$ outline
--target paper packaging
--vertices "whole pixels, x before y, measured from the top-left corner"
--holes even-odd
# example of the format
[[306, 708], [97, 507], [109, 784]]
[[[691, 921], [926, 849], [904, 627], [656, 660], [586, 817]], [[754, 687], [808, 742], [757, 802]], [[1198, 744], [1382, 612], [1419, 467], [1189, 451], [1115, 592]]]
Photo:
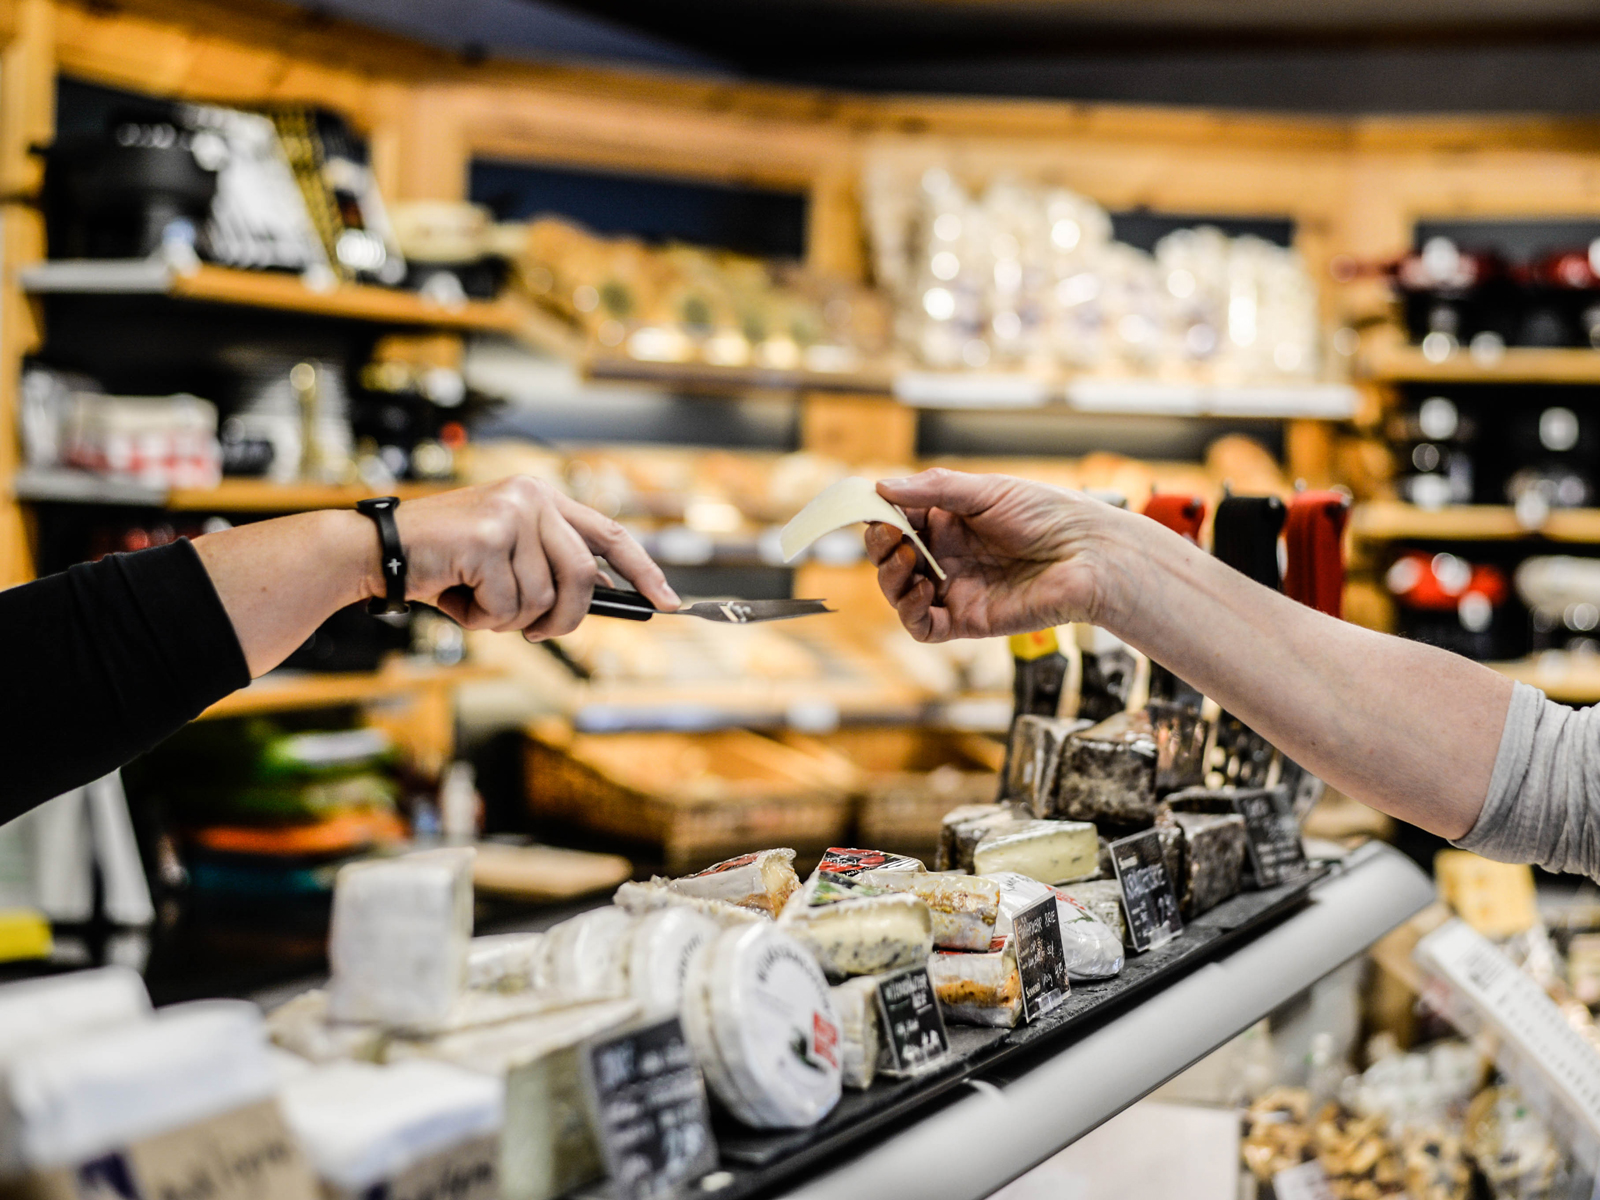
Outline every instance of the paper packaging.
[[386, 1067], [348, 1062], [315, 1069], [287, 1083], [281, 1097], [284, 1117], [303, 1147], [330, 1200], [363, 1200], [377, 1187], [388, 1200], [429, 1200], [446, 1195], [451, 1200], [495, 1200], [498, 1190], [499, 1131], [503, 1116], [503, 1088], [495, 1078], [441, 1062], [417, 1059]]
[[414, 1058], [435, 1058], [504, 1080], [505, 1114], [499, 1163], [500, 1200], [549, 1200], [601, 1175], [602, 1164], [592, 1119], [585, 1098], [580, 1051], [587, 1039], [619, 1027], [639, 1015], [639, 1005], [630, 1001], [611, 1001], [580, 1005], [525, 1019], [439, 1037], [391, 1043], [387, 1053], [391, 1064]]
[[1001, 893], [996, 930], [996, 936], [1010, 937], [1015, 916], [1052, 893], [1057, 901], [1059, 924], [1069, 977], [1074, 981], [1104, 979], [1118, 975], [1124, 964], [1122, 935], [1104, 922], [1064, 888], [1052, 887], [1014, 872], [1001, 872], [990, 877], [999, 885]]
[[465, 986], [472, 917], [471, 849], [448, 849], [412, 854], [397, 859], [360, 862], [341, 867], [337, 878], [329, 939], [330, 981], [330, 1015], [337, 1020], [375, 1022], [394, 1029], [426, 1031], [443, 1025]]

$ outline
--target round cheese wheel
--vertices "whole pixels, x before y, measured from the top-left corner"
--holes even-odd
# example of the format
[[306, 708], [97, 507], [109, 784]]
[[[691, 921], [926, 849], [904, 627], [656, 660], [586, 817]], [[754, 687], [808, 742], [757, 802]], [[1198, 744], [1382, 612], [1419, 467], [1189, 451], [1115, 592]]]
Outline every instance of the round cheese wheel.
[[628, 992], [627, 979], [629, 936], [635, 918], [614, 905], [581, 914], [553, 927], [547, 936], [549, 980], [555, 991], [573, 1002], [624, 997]]
[[754, 1127], [764, 1127], [767, 1121], [745, 1099], [728, 1070], [713, 1032], [709, 995], [710, 969], [716, 945], [714, 940], [702, 945], [691, 957], [685, 977], [681, 1009], [684, 1030], [710, 1091], [739, 1122]]
[[708, 997], [711, 1029], [732, 1081], [766, 1128], [804, 1128], [818, 1123], [838, 1102], [841, 1092], [839, 1026], [826, 978], [809, 950], [775, 926], [759, 925], [723, 932], [708, 959]]
[[629, 993], [649, 1012], [670, 1012], [679, 1010], [687, 971], [696, 951], [719, 935], [721, 927], [709, 917], [688, 908], [671, 908], [659, 910], [639, 919], [633, 927], [628, 966]]

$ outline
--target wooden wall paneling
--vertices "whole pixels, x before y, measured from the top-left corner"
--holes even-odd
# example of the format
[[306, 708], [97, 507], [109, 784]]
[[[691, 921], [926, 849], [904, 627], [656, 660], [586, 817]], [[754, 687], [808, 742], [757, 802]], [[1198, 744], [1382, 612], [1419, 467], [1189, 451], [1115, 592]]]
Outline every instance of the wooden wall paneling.
[[810, 186], [807, 206], [806, 263], [814, 269], [854, 281], [866, 280], [867, 272], [867, 250], [858, 194], [858, 170], [835, 168], [821, 172]]
[[917, 410], [884, 396], [815, 392], [802, 396], [801, 449], [849, 464], [912, 464], [915, 458]]

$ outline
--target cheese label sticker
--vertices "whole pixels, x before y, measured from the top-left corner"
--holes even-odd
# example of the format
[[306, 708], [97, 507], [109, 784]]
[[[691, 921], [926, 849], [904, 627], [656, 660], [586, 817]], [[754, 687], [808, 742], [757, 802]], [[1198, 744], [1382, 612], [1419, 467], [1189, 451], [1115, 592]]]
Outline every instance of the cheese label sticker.
[[1287, 788], [1239, 791], [1232, 798], [1233, 808], [1244, 819], [1251, 865], [1257, 888], [1271, 887], [1302, 874], [1308, 867], [1298, 822], [1294, 815], [1291, 798]]
[[813, 1060], [826, 1062], [829, 1066], [838, 1069], [839, 1063], [838, 1051], [839, 1031], [837, 1025], [830, 1021], [819, 1011], [813, 1014], [812, 1054]]
[[918, 966], [880, 978], [876, 989], [877, 1001], [894, 1074], [913, 1075], [932, 1069], [949, 1056], [950, 1048], [947, 1031], [926, 966]]
[[1070, 990], [1064, 945], [1060, 929], [1059, 914], [1054, 893], [1048, 893], [1037, 902], [1013, 917], [1013, 932], [1016, 942], [1017, 965], [1021, 981], [1024, 1018], [1030, 1022], [1064, 1003]]
[[684, 1194], [694, 1182], [716, 1168], [718, 1160], [704, 1084], [677, 1015], [593, 1040], [582, 1057], [596, 1131], [616, 1200], [664, 1200]]
[[1123, 897], [1129, 940], [1136, 952], [1143, 952], [1163, 945], [1180, 934], [1183, 927], [1173, 883], [1167, 874], [1159, 832], [1151, 829], [1111, 842], [1109, 849], [1114, 869]]

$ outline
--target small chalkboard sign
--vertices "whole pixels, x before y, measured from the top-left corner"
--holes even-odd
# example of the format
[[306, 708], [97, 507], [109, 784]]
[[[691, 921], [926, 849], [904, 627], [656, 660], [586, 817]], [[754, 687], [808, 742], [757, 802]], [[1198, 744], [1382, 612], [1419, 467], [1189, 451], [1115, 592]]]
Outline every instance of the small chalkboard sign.
[[1016, 955], [1021, 982], [1024, 1020], [1032, 1021], [1064, 1003], [1070, 990], [1065, 954], [1056, 899], [1053, 892], [1016, 915], [1013, 920], [1013, 935], [1016, 941]]
[[1141, 952], [1163, 945], [1181, 933], [1183, 927], [1173, 883], [1167, 874], [1159, 833], [1152, 829], [1111, 842], [1109, 849], [1114, 869], [1123, 896], [1129, 939], [1135, 952]]
[[1240, 790], [1232, 798], [1235, 810], [1244, 818], [1253, 877], [1257, 887], [1271, 887], [1297, 876], [1308, 869], [1299, 825], [1293, 812], [1291, 796], [1286, 788]]
[[678, 1017], [673, 1016], [596, 1039], [588, 1045], [584, 1065], [601, 1149], [616, 1200], [672, 1200], [717, 1166], [718, 1158], [703, 1081]]
[[950, 1046], [941, 1010], [926, 967], [919, 966], [880, 978], [876, 989], [879, 1009], [892, 1066], [890, 1073], [900, 1075], [915, 1075], [932, 1068], [949, 1055]]

